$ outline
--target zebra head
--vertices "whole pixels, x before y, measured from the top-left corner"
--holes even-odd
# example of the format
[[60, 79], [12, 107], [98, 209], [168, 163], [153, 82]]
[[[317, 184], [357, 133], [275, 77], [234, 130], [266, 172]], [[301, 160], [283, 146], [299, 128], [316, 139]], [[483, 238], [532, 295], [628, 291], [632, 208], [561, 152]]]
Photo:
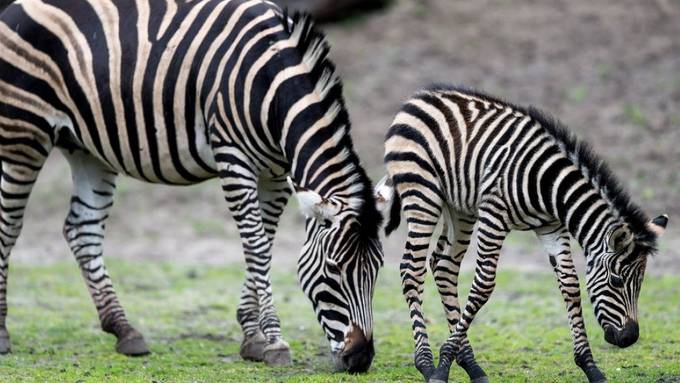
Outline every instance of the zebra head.
[[362, 226], [360, 210], [369, 209], [374, 214], [379, 215], [374, 205], [375, 201], [370, 192], [363, 202], [354, 203], [332, 198], [325, 198], [313, 191], [293, 185], [302, 212], [306, 217], [306, 238], [298, 263], [298, 278], [305, 293], [311, 301], [318, 319], [330, 343], [333, 360], [337, 370], [345, 370], [353, 373], [367, 371], [375, 354], [373, 340], [372, 298], [379, 268], [383, 265], [383, 252], [376, 228], [366, 228]]
[[664, 233], [668, 220], [666, 214], [647, 222], [644, 235], [638, 236], [633, 234], [628, 224], [624, 223], [617, 223], [605, 236], [605, 240], [596, 251], [599, 255], [587, 254], [586, 281], [588, 291], [598, 322], [604, 331], [605, 339], [608, 343], [624, 348], [633, 344], [637, 341], [639, 334], [639, 328], [637, 318], [637, 303], [645, 271], [648, 256], [653, 253], [655, 240]]

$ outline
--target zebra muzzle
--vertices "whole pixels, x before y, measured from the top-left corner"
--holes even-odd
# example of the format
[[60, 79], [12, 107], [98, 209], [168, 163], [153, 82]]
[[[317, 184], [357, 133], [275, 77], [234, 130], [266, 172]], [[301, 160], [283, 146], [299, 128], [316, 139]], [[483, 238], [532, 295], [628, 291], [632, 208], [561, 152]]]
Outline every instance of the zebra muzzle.
[[639, 334], [639, 327], [636, 321], [629, 319], [621, 329], [618, 329], [613, 326], [607, 326], [604, 330], [605, 340], [609, 343], [618, 347], [625, 348], [633, 344], [638, 340]]
[[369, 368], [375, 354], [373, 339], [369, 340], [359, 326], [352, 324], [349, 331], [346, 336], [343, 349], [338, 352], [334, 352], [332, 356], [336, 370], [341, 371], [346, 371], [350, 373], [359, 373], [366, 372]]

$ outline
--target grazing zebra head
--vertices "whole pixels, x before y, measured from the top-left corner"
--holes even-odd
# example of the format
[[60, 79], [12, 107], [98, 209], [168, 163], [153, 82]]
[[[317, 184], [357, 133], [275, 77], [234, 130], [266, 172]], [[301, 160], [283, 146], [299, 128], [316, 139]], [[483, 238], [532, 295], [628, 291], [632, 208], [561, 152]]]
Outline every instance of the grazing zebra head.
[[337, 369], [352, 372], [362, 372], [368, 370], [374, 355], [374, 348], [372, 334], [372, 298], [378, 271], [383, 263], [383, 251], [377, 232], [381, 219], [376, 206], [376, 200], [370, 192], [361, 192], [362, 198], [350, 202], [322, 197], [316, 192], [293, 185], [301, 209], [306, 218], [306, 238], [298, 264], [298, 276], [304, 291], [313, 304], [316, 315], [331, 344], [331, 351]]
[[604, 331], [606, 341], [623, 348], [632, 345], [638, 340], [639, 330], [637, 318], [637, 303], [645, 271], [648, 256], [654, 253], [656, 239], [664, 233], [668, 220], [666, 214], [647, 222], [645, 226], [632, 229], [628, 223], [616, 223], [609, 229], [599, 247], [587, 255], [586, 278], [587, 287], [597, 320]]

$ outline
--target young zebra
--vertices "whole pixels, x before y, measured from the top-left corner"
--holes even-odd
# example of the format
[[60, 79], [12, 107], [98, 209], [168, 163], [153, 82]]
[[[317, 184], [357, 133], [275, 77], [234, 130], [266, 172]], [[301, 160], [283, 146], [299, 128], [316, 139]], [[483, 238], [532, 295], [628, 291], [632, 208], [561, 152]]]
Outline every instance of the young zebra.
[[[582, 316], [579, 285], [569, 246], [571, 234], [584, 249], [587, 262], [586, 282], [595, 313], [608, 342], [625, 348], [638, 339], [637, 302], [648, 256], [654, 252], [656, 238], [663, 233], [668, 219], [662, 215], [651, 221], [629, 199], [602, 161], [556, 122], [532, 108], [523, 108], [462, 88], [438, 86], [418, 93], [404, 105], [388, 132], [385, 145], [385, 160], [389, 177], [378, 186], [379, 194], [388, 198], [396, 191], [391, 208], [391, 219], [386, 228], [388, 233], [398, 226], [401, 210], [408, 225], [408, 236], [401, 266], [403, 293], [409, 306], [416, 346], [415, 366], [431, 382], [446, 381], [453, 358], [466, 370], [473, 382], [487, 382], [486, 375], [476, 362], [466, 333], [476, 314], [489, 298], [494, 288], [496, 269], [502, 242], [510, 230], [533, 230], [545, 245], [567, 307], [573, 340], [575, 362], [586, 374], [590, 382], [606, 381], [592, 357]], [[441, 349], [439, 366], [435, 369], [421, 308], [428, 245], [440, 219], [444, 227], [429, 261], [445, 310], [451, 335]], [[468, 300], [462, 315], [458, 301], [458, 273], [475, 225], [477, 224], [477, 267]]]
[[0, 192], [0, 353], [11, 349], [5, 324], [8, 257], [21, 229], [24, 210], [32, 187], [47, 156], [56, 146], [71, 164], [75, 189], [63, 232], [79, 264], [100, 317], [102, 329], [118, 337], [116, 351], [133, 356], [149, 352], [142, 336], [130, 325], [117, 298], [102, 259], [103, 230], [113, 200], [116, 175], [123, 174], [153, 183], [187, 185], [218, 177], [242, 239], [247, 270], [236, 318], [245, 332], [241, 352], [243, 358], [278, 363], [290, 362], [289, 348], [281, 335], [279, 321], [272, 300], [270, 273], [272, 243], [280, 215], [292, 191], [287, 181], [291, 178], [307, 220], [306, 239], [299, 261], [299, 280], [330, 343], [337, 367], [351, 371], [367, 371], [374, 354], [371, 310], [373, 287], [383, 257], [378, 235], [380, 219], [370, 183], [354, 151], [349, 134], [350, 125], [338, 76], [327, 56], [328, 44], [306, 16], [287, 17], [274, 4], [259, 0], [152, 1], [132, 0], [97, 1], [93, 0], [64, 1], [26, 0], [11, 4], [0, 17], [0, 158], [2, 165]]

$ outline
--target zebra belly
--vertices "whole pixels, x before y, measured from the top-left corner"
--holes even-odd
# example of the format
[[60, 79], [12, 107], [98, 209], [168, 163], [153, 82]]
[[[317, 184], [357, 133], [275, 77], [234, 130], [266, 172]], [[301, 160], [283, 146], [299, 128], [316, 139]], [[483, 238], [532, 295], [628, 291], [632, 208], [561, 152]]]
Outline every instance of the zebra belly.
[[[105, 158], [98, 152], [97, 148], [87, 145], [77, 138], [72, 127], [68, 121], [64, 127], [58, 130], [56, 146], [69, 150], [77, 149], [89, 152], [94, 158], [107, 165], [112, 170], [139, 180], [152, 183], [186, 185], [198, 183], [217, 176], [216, 164], [211, 146], [205, 138], [205, 134], [198, 134], [195, 141], [191, 143], [187, 142], [184, 146], [176, 146], [173, 154], [168, 145], [163, 145], [161, 140], [157, 140], [156, 156], [143, 154], [149, 150], [147, 145], [139, 147], [139, 163], [131, 167], [125, 166], [119, 162], [114, 162]], [[191, 173], [192, 177], [188, 178], [179, 174], [175, 164], [180, 161], [185, 172]], [[190, 148], [190, 144], [204, 163], [201, 164], [193, 160]], [[128, 150], [122, 153], [123, 157], [132, 158], [132, 153]]]

